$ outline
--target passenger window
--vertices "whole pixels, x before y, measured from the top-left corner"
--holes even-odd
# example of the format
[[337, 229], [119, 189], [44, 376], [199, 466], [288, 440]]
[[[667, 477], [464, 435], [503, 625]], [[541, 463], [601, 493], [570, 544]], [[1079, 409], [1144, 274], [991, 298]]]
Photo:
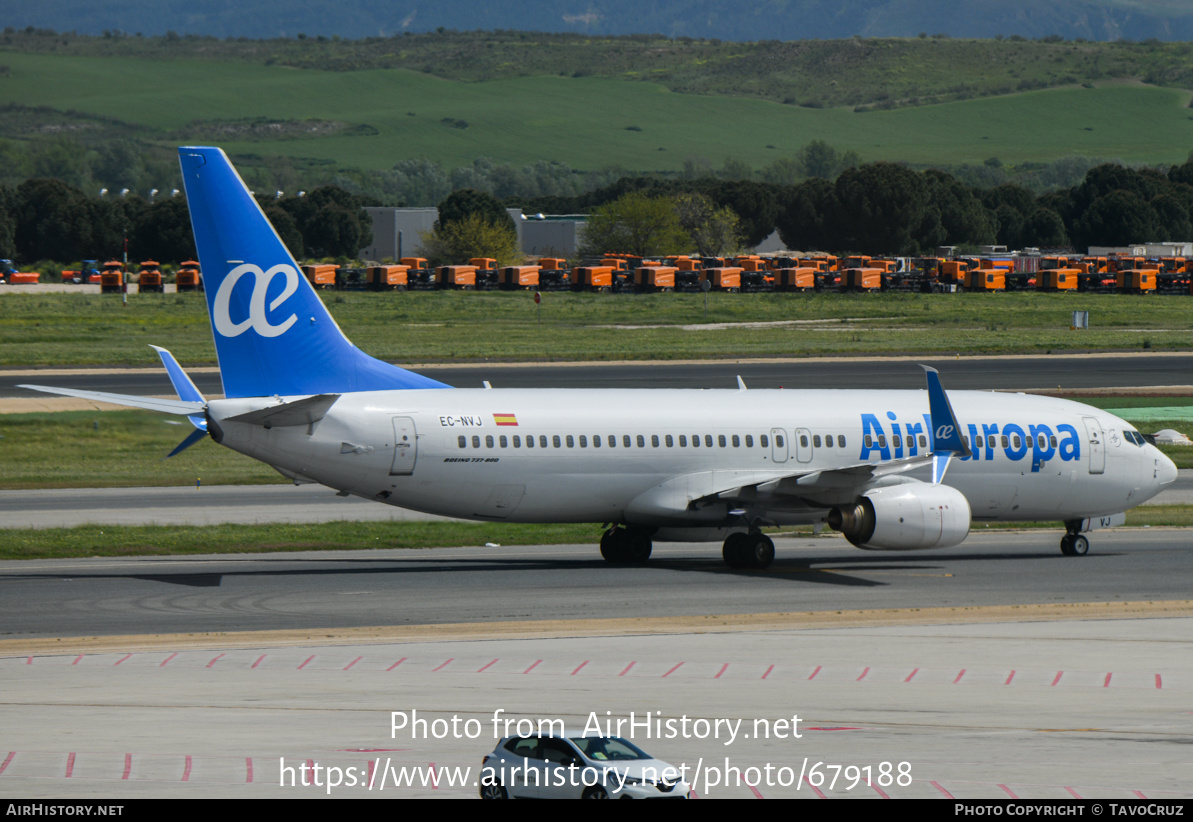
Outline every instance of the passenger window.
[[753, 439], [752, 435], [745, 435], [745, 443], [746, 447], [753, 448]]
[[502, 449], [508, 447], [508, 438], [504, 435], [499, 436], [499, 445]]
[[576, 445], [572, 435], [566, 435], [566, 444], [568, 448], [572, 448]]
[[760, 435], [759, 441], [762, 448], [766, 448], [769, 447], [768, 442], [769, 441], [767, 435]]
[[631, 447], [631, 439], [629, 435], [623, 435], [623, 446], [627, 448]]
[[1001, 447], [1005, 449], [1009, 447], [1009, 439], [1007, 435], [1001, 435]]
[[639, 448], [645, 448], [645, 439], [643, 435], [640, 434], [636, 436], [637, 444]]
[[514, 448], [521, 448], [521, 440], [519, 435], [514, 435], [512, 439]]
[[585, 435], [579, 435], [579, 445], [582, 449], [587, 447], [587, 439]]
[[480, 448], [480, 437], [477, 435], [472, 435], [472, 444], [473, 448], [478, 449]]
[[494, 437], [491, 435], [487, 435], [485, 439], [485, 443], [487, 448], [494, 448]]
[[608, 435], [608, 443], [609, 447], [616, 447], [617, 440], [615, 435]]
[[673, 439], [672, 435], [665, 435], [665, 443], [668, 448], [673, 447]]
[[806, 434], [800, 436], [799, 442], [801, 447], [806, 448], [809, 446], [809, 442], [808, 438]]
[[1050, 443], [1051, 447], [1056, 448], [1057, 446], [1057, 439], [1054, 435], [1050, 437]]
[[535, 440], [533, 435], [528, 435], [526, 439], [526, 444], [527, 448], [533, 448], [535, 445]]
[[699, 447], [701, 443], [700, 442], [700, 435], [693, 435], [692, 440], [692, 447]]
[[[846, 440], [844, 435], [838, 435], [838, 447], [842, 448], [846, 448]], [[924, 437], [923, 438], [922, 434], [920, 438], [922, 446], [926, 442]]]
[[[707, 447], [713, 447], [713, 440], [712, 435], [704, 435], [705, 445]], [[722, 441], [722, 445], [724, 444]]]
[[873, 448], [873, 441], [871, 435], [865, 435], [864, 440], [864, 444], [867, 449]]
[[678, 440], [680, 447], [687, 447], [687, 439], [686, 435], [679, 435]]
[[785, 443], [784, 437], [781, 435], [776, 435], [775, 440], [776, 446], [781, 448], [784, 447]]
[[1021, 448], [1021, 441], [1019, 435], [1013, 435], [1013, 442], [1015, 450]]
[[467, 441], [465, 435], [459, 435], [458, 442], [459, 448], [465, 448]]
[[727, 443], [725, 435], [718, 435], [718, 444], [721, 448], [726, 447]]
[[821, 435], [813, 435], [813, 447], [817, 447], [817, 448], [821, 446]]
[[593, 447], [597, 448], [601, 447], [601, 439], [600, 435], [594, 435], [592, 439]]
[[740, 447], [740, 440], [738, 435], [732, 435], [732, 444], [734, 448]]
[[658, 448], [660, 443], [658, 435], [651, 435], [651, 441], [652, 447]]
[[879, 448], [886, 448], [887, 444], [885, 435], [880, 434], [878, 438]]
[[561, 448], [561, 439], [559, 435], [553, 435], [552, 439], [552, 443], [555, 448]]

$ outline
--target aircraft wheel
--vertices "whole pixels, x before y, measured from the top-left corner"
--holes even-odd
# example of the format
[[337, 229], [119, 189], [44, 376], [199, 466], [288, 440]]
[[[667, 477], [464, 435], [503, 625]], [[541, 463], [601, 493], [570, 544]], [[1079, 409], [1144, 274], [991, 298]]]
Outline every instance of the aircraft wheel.
[[759, 569], [764, 569], [770, 566], [773, 561], [775, 553], [773, 541], [768, 537], [762, 534], [754, 534], [749, 542], [744, 544], [743, 552], [746, 556], [748, 567]]
[[743, 549], [747, 544], [748, 535], [741, 533], [733, 533], [725, 541], [723, 545], [723, 558], [727, 566], [731, 568], [741, 568], [745, 566], [746, 562], [746, 555]]
[[1087, 554], [1089, 549], [1089, 541], [1084, 535], [1074, 535], [1071, 540], [1071, 555], [1076, 556], [1083, 556]]
[[652, 542], [646, 534], [638, 532], [626, 533], [624, 544], [624, 561], [633, 564], [644, 564], [649, 558], [652, 551]]
[[619, 528], [612, 528], [602, 536], [600, 543], [600, 551], [603, 558], [611, 564], [623, 564], [629, 560], [629, 540], [626, 530]]
[[1061, 538], [1060, 545], [1061, 553], [1066, 556], [1070, 556], [1074, 555], [1073, 544], [1073, 535], [1067, 534]]

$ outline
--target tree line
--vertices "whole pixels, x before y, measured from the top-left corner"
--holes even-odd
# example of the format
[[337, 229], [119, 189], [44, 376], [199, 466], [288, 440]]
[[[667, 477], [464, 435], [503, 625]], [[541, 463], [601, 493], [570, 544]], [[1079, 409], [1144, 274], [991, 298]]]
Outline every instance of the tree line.
[[[1105, 164], [1091, 168], [1077, 186], [1038, 195], [1012, 182], [980, 190], [940, 170], [916, 171], [899, 164], [880, 162], [847, 167], [833, 180], [815, 176], [793, 185], [704, 177], [693, 179], [626, 177], [589, 193], [569, 197], [505, 198], [467, 187], [442, 198], [437, 233], [424, 239], [433, 256], [516, 256], [504, 207], [517, 205], [528, 211], [589, 214], [587, 252], [616, 251], [652, 255], [693, 252], [713, 256], [758, 245], [776, 230], [787, 248], [914, 256], [943, 245], [1059, 248], [1193, 240], [1193, 159], [1165, 170]], [[39, 261], [69, 262], [119, 256], [127, 238], [131, 258], [176, 262], [195, 256], [185, 199], [178, 194], [151, 203], [140, 197], [92, 197], [57, 179], [29, 179], [14, 187], [0, 185], [0, 256], [28, 263]], [[295, 256], [353, 258], [372, 241], [371, 222], [362, 207], [373, 203], [344, 188], [328, 185], [302, 196], [258, 197], [264, 211]], [[480, 213], [471, 226], [463, 226], [463, 218]], [[499, 232], [486, 232], [484, 224], [499, 226]], [[501, 253], [484, 253], [487, 244]]]
[[[176, 263], [196, 257], [186, 198], [180, 194], [150, 202], [141, 197], [109, 195], [93, 197], [58, 179], [28, 179], [15, 187], [0, 185], [0, 257], [18, 260], [22, 265], [38, 262], [69, 263], [89, 259], [103, 260], [122, 257], [126, 241], [130, 260], [154, 259], [163, 263]], [[372, 242], [372, 225], [358, 196], [335, 186], [322, 186], [303, 196], [272, 198], [258, 196], [258, 202], [289, 249], [298, 256], [355, 258], [362, 247]]]

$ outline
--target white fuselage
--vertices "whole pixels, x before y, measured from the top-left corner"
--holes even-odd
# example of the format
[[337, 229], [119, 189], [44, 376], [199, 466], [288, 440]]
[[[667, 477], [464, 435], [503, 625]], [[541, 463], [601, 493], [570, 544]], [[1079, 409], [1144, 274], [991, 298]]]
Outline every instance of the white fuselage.
[[[927, 392], [832, 390], [670, 390], [442, 389], [342, 394], [318, 423], [267, 428], [226, 418], [295, 398], [214, 400], [208, 406], [224, 445], [275, 466], [287, 475], [410, 509], [460, 518], [530, 522], [601, 522], [665, 528], [725, 527], [730, 510], [714, 498], [728, 489], [924, 455], [931, 450]], [[954, 390], [949, 396], [974, 457], [953, 460], [944, 481], [967, 497], [974, 520], [1067, 520], [1116, 514], [1147, 500], [1176, 477], [1175, 466], [1154, 447], [1124, 435], [1134, 428], [1111, 414], [1075, 402], [1036, 396]], [[748, 514], [775, 523], [818, 521], [831, 506], [850, 503], [860, 491], [857, 485], [821, 477], [806, 493], [761, 501]], [[909, 475], [926, 480], [924, 470]]]

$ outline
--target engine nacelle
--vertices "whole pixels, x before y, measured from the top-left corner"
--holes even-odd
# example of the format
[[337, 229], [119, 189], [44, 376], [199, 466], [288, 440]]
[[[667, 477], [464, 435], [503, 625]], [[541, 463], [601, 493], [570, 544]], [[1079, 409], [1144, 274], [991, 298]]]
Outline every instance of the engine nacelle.
[[865, 549], [886, 550], [903, 550], [950, 547], [960, 544], [968, 534], [971, 520], [971, 509], [964, 495], [950, 486], [914, 482], [873, 489], [864, 493], [853, 506], [832, 509], [827, 524], [843, 533], [854, 546]]

